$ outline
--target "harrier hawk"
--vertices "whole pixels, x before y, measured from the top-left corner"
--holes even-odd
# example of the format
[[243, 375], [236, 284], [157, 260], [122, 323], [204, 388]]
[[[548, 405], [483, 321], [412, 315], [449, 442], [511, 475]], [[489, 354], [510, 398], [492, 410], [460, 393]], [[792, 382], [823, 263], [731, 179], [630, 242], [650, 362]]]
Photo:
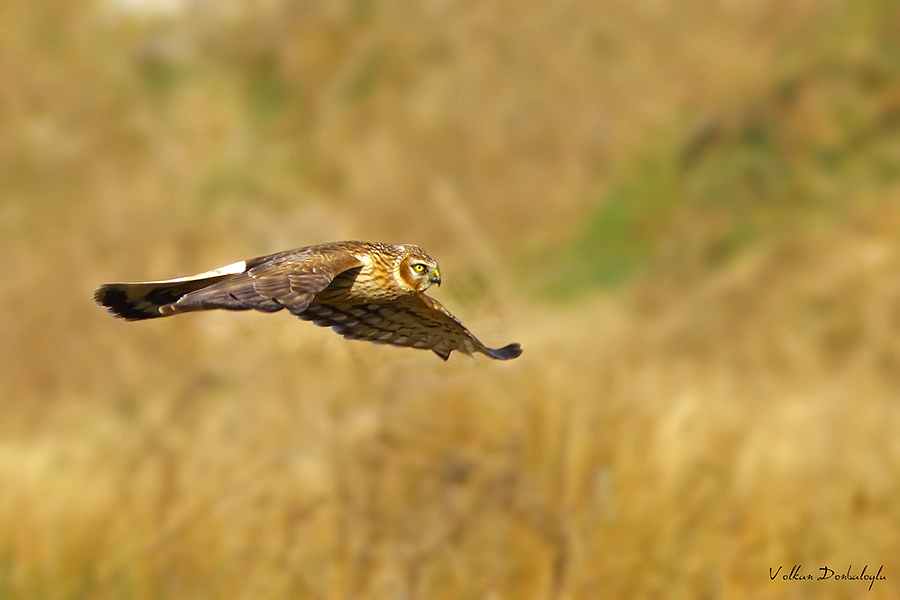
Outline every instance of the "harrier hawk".
[[163, 317], [184, 312], [214, 309], [276, 311], [286, 309], [292, 314], [321, 326], [328, 326], [346, 338], [431, 350], [446, 361], [453, 350], [468, 354], [480, 352], [492, 358], [504, 360], [518, 357], [522, 351], [518, 342], [496, 349], [485, 346], [457, 319], [438, 302], [423, 293], [433, 284], [441, 282], [437, 263], [417, 245], [345, 241], [309, 246], [238, 262], [197, 275], [164, 281], [104, 284], [95, 291], [94, 300], [116, 316], [130, 321]]

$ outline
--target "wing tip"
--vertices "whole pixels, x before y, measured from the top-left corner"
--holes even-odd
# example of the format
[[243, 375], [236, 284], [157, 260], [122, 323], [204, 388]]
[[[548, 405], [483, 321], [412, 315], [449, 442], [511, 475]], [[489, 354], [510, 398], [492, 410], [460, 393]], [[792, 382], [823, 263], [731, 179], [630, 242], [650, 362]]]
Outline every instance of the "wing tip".
[[486, 354], [493, 359], [502, 360], [508, 360], [516, 358], [522, 354], [522, 349], [520, 343], [513, 343], [498, 349], [486, 348]]

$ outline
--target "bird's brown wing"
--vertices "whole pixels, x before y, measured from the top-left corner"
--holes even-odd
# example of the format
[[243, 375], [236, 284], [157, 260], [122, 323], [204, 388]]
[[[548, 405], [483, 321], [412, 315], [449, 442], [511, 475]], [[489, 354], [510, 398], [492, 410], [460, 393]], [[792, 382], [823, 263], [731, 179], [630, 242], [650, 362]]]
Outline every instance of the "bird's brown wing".
[[302, 319], [313, 321], [316, 325], [329, 327], [346, 338], [365, 340], [376, 343], [432, 350], [444, 360], [448, 359], [452, 351], [456, 350], [465, 354], [480, 352], [492, 358], [504, 360], [518, 357], [522, 351], [519, 344], [514, 343], [498, 349], [489, 348], [482, 343], [457, 319], [437, 301], [423, 294], [414, 294], [392, 302], [346, 305], [311, 303], [305, 311], [299, 315]]
[[249, 261], [246, 271], [231, 278], [185, 295], [175, 302], [160, 309], [163, 314], [214, 308], [222, 308], [236, 310], [259, 310], [265, 312], [275, 312], [284, 308], [296, 315], [301, 314], [312, 301], [316, 294], [326, 289], [340, 276], [350, 285], [362, 266], [362, 261], [353, 254], [342, 249], [316, 250], [278, 254]]
[[312, 300], [315, 295], [335, 283], [336, 277], [345, 285], [351, 285], [362, 264], [346, 242], [291, 250], [243, 261], [201, 274], [165, 281], [105, 284], [95, 291], [95, 300], [114, 314], [127, 320], [137, 320], [157, 318], [179, 313], [220, 308], [234, 310], [255, 310], [274, 312], [285, 308], [295, 314], [301, 313]]

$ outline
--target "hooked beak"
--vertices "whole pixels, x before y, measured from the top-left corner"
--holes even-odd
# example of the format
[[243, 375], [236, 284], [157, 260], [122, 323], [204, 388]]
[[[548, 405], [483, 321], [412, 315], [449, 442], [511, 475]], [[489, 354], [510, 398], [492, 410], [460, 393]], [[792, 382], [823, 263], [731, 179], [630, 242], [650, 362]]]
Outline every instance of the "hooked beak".
[[432, 275], [429, 279], [430, 282], [439, 286], [440, 286], [441, 282], [441, 278], [439, 272], [435, 269]]

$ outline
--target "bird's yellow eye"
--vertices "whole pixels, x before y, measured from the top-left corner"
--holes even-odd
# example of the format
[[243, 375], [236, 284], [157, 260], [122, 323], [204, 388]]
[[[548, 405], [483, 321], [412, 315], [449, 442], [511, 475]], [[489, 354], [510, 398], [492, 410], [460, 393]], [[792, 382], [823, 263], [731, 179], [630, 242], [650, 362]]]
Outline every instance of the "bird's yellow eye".
[[416, 272], [421, 273], [425, 271], [425, 265], [421, 264], [422, 263], [418, 263], [413, 266], [413, 268]]

